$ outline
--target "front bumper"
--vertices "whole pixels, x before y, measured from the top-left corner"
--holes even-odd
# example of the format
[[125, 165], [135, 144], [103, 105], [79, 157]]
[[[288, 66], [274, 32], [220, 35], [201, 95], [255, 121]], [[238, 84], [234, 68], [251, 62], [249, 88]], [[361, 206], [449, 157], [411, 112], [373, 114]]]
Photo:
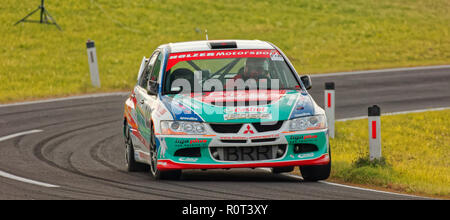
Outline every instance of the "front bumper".
[[166, 170], [192, 169], [218, 169], [241, 168], [247, 168], [270, 167], [284, 167], [293, 166], [316, 165], [327, 165], [330, 161], [329, 154], [324, 154], [318, 158], [314, 159], [304, 160], [286, 161], [270, 162], [262, 162], [246, 163], [210, 164], [199, 164], [189, 163], [175, 162], [169, 159], [163, 160], [159, 160], [157, 166], [158, 169], [163, 171]]
[[[162, 171], [167, 170], [190, 169], [214, 169], [272, 167], [301, 166], [308, 165], [324, 165], [330, 163], [329, 152], [329, 146], [327, 129], [321, 130], [273, 133], [245, 135], [231, 135], [215, 134], [195, 136], [193, 135], [157, 135], [158, 155], [158, 159], [157, 168]], [[264, 145], [286, 145], [284, 155], [275, 159], [243, 161], [230, 161], [218, 160], [212, 156], [210, 148], [219, 147], [256, 147]], [[176, 156], [176, 151], [186, 148], [198, 148], [200, 153], [194, 156]], [[298, 146], [306, 144], [318, 147], [313, 151], [303, 152], [298, 152]], [[230, 143], [230, 140], [246, 140], [246, 143]], [[251, 141], [258, 139], [265, 139], [270, 141], [260, 143]]]

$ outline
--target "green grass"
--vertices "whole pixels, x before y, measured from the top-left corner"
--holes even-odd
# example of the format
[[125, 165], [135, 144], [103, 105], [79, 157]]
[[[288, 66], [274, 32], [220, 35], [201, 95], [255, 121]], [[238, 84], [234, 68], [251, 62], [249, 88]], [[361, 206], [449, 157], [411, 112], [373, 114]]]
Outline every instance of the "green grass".
[[369, 150], [368, 135], [368, 124], [367, 119], [363, 120], [336, 122], [336, 138], [331, 140], [333, 158], [331, 180], [372, 186], [408, 193], [450, 198], [450, 110], [430, 112], [388, 116], [381, 116], [382, 161], [371, 163], [368, 159]]
[[[39, 5], [40, 1], [3, 0], [0, 10], [0, 53], [0, 103], [57, 96], [107, 91], [130, 90], [135, 82], [136, 74], [143, 55], [149, 56], [155, 47], [163, 43], [205, 39], [203, 30], [208, 29], [209, 39], [260, 39], [272, 42], [281, 48], [290, 58], [299, 72], [306, 73], [328, 72], [424, 65], [450, 64], [450, 2], [446, 0], [379, 0], [375, 1], [357, 0], [332, 0], [240, 1], [236, 0], [214, 1], [137, 0], [133, 1], [117, 0], [66, 0], [62, 1], [50, 0], [46, 1], [47, 8], [63, 29], [62, 33], [53, 26], [23, 23], [13, 27], [13, 24]], [[96, 41], [102, 85], [101, 89], [91, 88], [85, 45], [87, 38]], [[37, 13], [31, 18], [39, 19]]]

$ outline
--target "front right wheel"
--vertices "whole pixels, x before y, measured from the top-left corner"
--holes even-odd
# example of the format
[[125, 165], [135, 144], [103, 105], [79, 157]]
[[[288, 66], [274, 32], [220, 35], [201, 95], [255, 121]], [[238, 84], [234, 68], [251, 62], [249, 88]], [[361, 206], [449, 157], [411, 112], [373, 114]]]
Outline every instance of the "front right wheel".
[[329, 156], [330, 160], [328, 164], [324, 165], [316, 165], [304, 166], [300, 166], [300, 170], [303, 178], [306, 181], [313, 182], [326, 179], [329, 178], [331, 171], [331, 150], [329, 147]]
[[148, 169], [148, 165], [141, 163], [137, 162], [135, 159], [134, 147], [132, 141], [130, 134], [130, 130], [127, 123], [126, 123], [125, 128], [125, 135], [125, 160], [127, 171], [132, 172], [136, 172], [147, 171]]

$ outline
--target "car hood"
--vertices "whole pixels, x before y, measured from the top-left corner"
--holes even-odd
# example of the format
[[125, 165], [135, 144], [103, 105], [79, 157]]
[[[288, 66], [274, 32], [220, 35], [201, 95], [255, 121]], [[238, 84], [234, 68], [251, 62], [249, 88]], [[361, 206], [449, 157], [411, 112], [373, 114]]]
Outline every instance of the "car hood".
[[243, 123], [264, 122], [286, 120], [293, 118], [307, 116], [315, 114], [315, 104], [311, 97], [306, 92], [295, 90], [244, 90], [240, 91], [223, 91], [185, 94], [167, 95], [161, 97], [162, 101], [172, 115], [175, 120], [184, 120], [217, 123]]

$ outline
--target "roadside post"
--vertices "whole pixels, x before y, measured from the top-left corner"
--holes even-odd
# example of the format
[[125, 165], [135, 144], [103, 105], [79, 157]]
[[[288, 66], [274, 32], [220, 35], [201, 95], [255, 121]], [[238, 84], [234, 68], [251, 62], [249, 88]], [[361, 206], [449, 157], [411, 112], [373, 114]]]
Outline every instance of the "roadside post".
[[324, 101], [325, 99], [324, 107], [325, 105], [325, 111], [327, 119], [329, 137], [334, 139], [335, 135], [335, 86], [334, 82], [326, 82], [325, 85], [325, 90], [324, 95], [325, 93]]
[[96, 54], [96, 50], [94, 41], [88, 40], [86, 44], [87, 46], [88, 61], [89, 65], [90, 72], [91, 82], [93, 86], [99, 88], [101, 87], [99, 75], [97, 58]]
[[380, 160], [382, 155], [381, 152], [381, 134], [380, 109], [377, 105], [373, 105], [373, 106], [368, 108], [368, 112], [369, 134], [369, 142], [370, 160], [372, 161], [375, 159]]

